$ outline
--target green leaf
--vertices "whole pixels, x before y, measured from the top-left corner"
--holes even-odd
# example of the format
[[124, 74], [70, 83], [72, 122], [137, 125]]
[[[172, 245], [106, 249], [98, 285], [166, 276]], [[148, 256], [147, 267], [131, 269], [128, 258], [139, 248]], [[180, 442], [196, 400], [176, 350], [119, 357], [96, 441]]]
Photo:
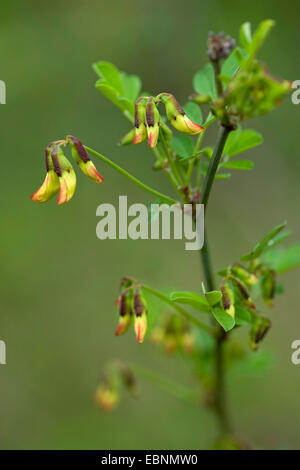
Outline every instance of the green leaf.
[[271, 249], [264, 254], [264, 261], [273, 269], [278, 273], [282, 273], [286, 271], [294, 268], [300, 265], [300, 244], [297, 244], [285, 249], [281, 248]]
[[241, 25], [240, 30], [239, 37], [241, 46], [247, 51], [249, 52], [252, 39], [251, 26], [250, 22], [246, 22]]
[[184, 135], [172, 135], [172, 144], [173, 148], [177, 154], [181, 157], [193, 157], [194, 151], [194, 147], [193, 142], [190, 136]]
[[235, 321], [233, 317], [227, 313], [224, 309], [215, 307], [216, 308], [212, 308], [212, 313], [217, 322], [221, 325], [226, 332], [232, 329], [235, 325]]
[[235, 308], [235, 324], [237, 325], [241, 325], [251, 323], [252, 319], [252, 317], [249, 311], [242, 307], [238, 305], [236, 305]]
[[249, 261], [259, 257], [272, 241], [279, 232], [286, 226], [286, 222], [284, 222], [276, 227], [263, 238], [255, 247], [251, 252], [241, 257], [242, 262], [243, 261]]
[[221, 75], [224, 75], [229, 77], [232, 78], [238, 70], [239, 68], [239, 62], [238, 58], [240, 55], [244, 57], [248, 57], [246, 51], [238, 47], [236, 48], [235, 48], [224, 62], [221, 71]]
[[205, 293], [205, 297], [210, 306], [214, 306], [220, 303], [222, 299], [222, 295], [221, 291], [214, 290], [214, 291], [207, 292]]
[[190, 305], [201, 311], [206, 313], [210, 313], [210, 307], [207, 301], [204, 297], [199, 294], [183, 291], [185, 292], [174, 292], [170, 294], [170, 299], [171, 301], [183, 304]]
[[130, 101], [134, 103], [138, 97], [140, 93], [141, 89], [141, 81], [139, 77], [135, 75], [127, 75], [126, 73], [122, 72], [121, 71], [120, 75], [123, 86], [124, 92], [124, 96]]
[[187, 102], [183, 107], [184, 110], [188, 117], [194, 122], [200, 125], [203, 123], [203, 118], [201, 110], [199, 106], [195, 103], [191, 102]]
[[102, 61], [93, 65], [94, 69], [101, 79], [105, 80], [111, 87], [118, 91], [118, 93], [122, 96], [124, 96], [124, 91], [123, 84], [121, 78], [120, 73], [117, 67], [110, 63], [108, 62]]
[[227, 179], [231, 177], [231, 174], [229, 173], [221, 173], [216, 175], [215, 174], [215, 179]]
[[215, 83], [213, 66], [209, 62], [205, 67], [196, 73], [193, 80], [193, 85], [196, 92], [200, 94], [209, 95], [214, 101], [217, 97], [217, 95]]
[[271, 249], [276, 245], [284, 240], [291, 235], [291, 231], [285, 230], [286, 231], [282, 231], [275, 236], [272, 240], [270, 240], [266, 249]]
[[262, 135], [255, 131], [250, 129], [244, 130], [240, 128], [230, 133], [224, 148], [224, 152], [228, 157], [232, 157], [238, 154], [262, 144], [263, 140]]
[[257, 28], [254, 34], [250, 45], [249, 46], [249, 53], [253, 56], [254, 56], [265, 40], [274, 26], [275, 26], [275, 22], [272, 20], [268, 19], [261, 22]]
[[96, 83], [96, 88], [114, 104], [118, 107], [123, 111], [128, 111], [132, 116], [134, 113], [134, 104], [131, 102], [126, 98], [120, 96], [115, 88], [111, 87], [108, 83], [103, 80], [98, 80]]
[[124, 72], [119, 71], [114, 65], [108, 62], [102, 61], [93, 65], [94, 69], [100, 78], [96, 83], [96, 88], [100, 91], [114, 104], [122, 110], [125, 114], [129, 113], [132, 117], [134, 114], [134, 103], [139, 95], [141, 88], [141, 80], [135, 75], [128, 75]]
[[221, 167], [226, 168], [238, 170], [250, 170], [254, 168], [254, 163], [250, 160], [237, 160], [233, 161], [230, 161], [221, 165], [223, 166]]

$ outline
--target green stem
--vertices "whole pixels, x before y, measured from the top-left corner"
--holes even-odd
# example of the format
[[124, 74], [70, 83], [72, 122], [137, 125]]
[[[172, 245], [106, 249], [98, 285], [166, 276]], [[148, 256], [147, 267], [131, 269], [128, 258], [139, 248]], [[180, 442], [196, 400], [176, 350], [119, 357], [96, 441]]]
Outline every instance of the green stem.
[[138, 365], [131, 364], [131, 367], [135, 374], [160, 387], [173, 395], [177, 398], [185, 401], [189, 403], [195, 404], [198, 398], [197, 394], [186, 387], [173, 381], [150, 370], [145, 368]]
[[144, 291], [148, 291], [151, 294], [159, 298], [166, 303], [170, 305], [180, 314], [187, 320], [204, 330], [208, 332], [208, 333], [212, 335], [213, 333], [212, 329], [204, 323], [200, 321], [193, 316], [188, 312], [186, 310], [179, 306], [171, 300], [167, 296], [163, 294], [159, 291], [151, 287], [144, 284], [141, 284], [141, 288], [142, 287]]
[[220, 65], [220, 61], [218, 60], [216, 61], [212, 61], [212, 64], [214, 68], [214, 72], [215, 80], [218, 96], [222, 95], [223, 91], [223, 86], [221, 80], [219, 79], [219, 75], [221, 72]]
[[169, 163], [170, 169], [173, 173], [179, 185], [183, 185], [183, 181], [175, 162], [172, 156], [169, 151], [163, 132], [160, 132], [160, 139], [162, 146], [164, 150]]
[[109, 165], [120, 173], [142, 189], [171, 205], [176, 204], [178, 201], [166, 195], [159, 192], [154, 189], [143, 183], [128, 172], [112, 161], [108, 158], [94, 150], [86, 146], [85, 145], [85, 149], [91, 154], [97, 157]]
[[[216, 338], [215, 363], [215, 411], [218, 419], [221, 432], [223, 435], [230, 432], [230, 427], [225, 393], [226, 393], [224, 381], [224, 359], [223, 348], [226, 335], [223, 329], [218, 324], [218, 332]], [[204, 183], [202, 202], [205, 207], [205, 217], [207, 214], [207, 207], [212, 187], [218, 167], [227, 138], [232, 129], [228, 127], [223, 127], [219, 135], [209, 166]], [[214, 290], [215, 286], [212, 267], [207, 242], [207, 237], [205, 233], [204, 245], [200, 253], [206, 282], [208, 290]]]
[[215, 177], [218, 167], [222, 154], [227, 138], [232, 129], [229, 127], [222, 127], [211, 159], [204, 183], [203, 188], [202, 199], [201, 201], [204, 205], [206, 210], [211, 190]]

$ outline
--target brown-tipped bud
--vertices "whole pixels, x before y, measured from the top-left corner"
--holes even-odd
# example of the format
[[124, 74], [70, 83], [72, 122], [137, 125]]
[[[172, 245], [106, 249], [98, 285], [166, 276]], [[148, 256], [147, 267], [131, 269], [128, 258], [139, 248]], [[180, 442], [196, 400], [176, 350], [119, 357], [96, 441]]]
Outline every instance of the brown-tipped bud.
[[133, 141], [135, 134], [136, 130], [135, 128], [131, 130], [126, 134], [126, 135], [119, 140], [119, 145], [120, 145], [124, 146], [129, 145], [133, 143]]
[[225, 36], [223, 32], [216, 34], [210, 31], [208, 41], [207, 46], [208, 44], [208, 56], [211, 61], [216, 61], [227, 58], [235, 46], [235, 40], [229, 36]]
[[71, 148], [71, 152], [74, 159], [84, 174], [89, 177], [94, 181], [101, 184], [104, 180], [102, 176], [98, 172], [95, 166], [89, 157], [88, 153], [84, 146], [78, 138], [70, 135], [69, 134], [66, 138]]
[[46, 169], [47, 173], [44, 181], [40, 188], [36, 192], [31, 195], [31, 200], [40, 203], [45, 202], [49, 200], [57, 194], [60, 188], [59, 179], [56, 173], [55, 174], [53, 163], [51, 157], [51, 151], [55, 143], [50, 143], [45, 150], [45, 157]]
[[268, 318], [261, 315], [257, 315], [253, 320], [252, 326], [250, 332], [250, 336], [249, 340], [250, 346], [254, 351], [256, 351], [258, 347], [258, 343], [261, 342], [267, 333], [271, 326], [271, 322]]
[[76, 185], [76, 175], [72, 166], [69, 161], [65, 156], [60, 146], [56, 145], [53, 149], [51, 155], [55, 172], [59, 178], [60, 188], [59, 196], [57, 202], [58, 205], [64, 204], [70, 200], [73, 196], [75, 191]]
[[243, 281], [246, 285], [250, 287], [254, 285], [258, 282], [258, 277], [253, 273], [251, 273], [245, 268], [241, 265], [237, 264], [233, 264], [230, 269], [234, 276]]
[[193, 135], [198, 134], [204, 131], [204, 128], [190, 120], [183, 109], [172, 94], [162, 94], [161, 99], [165, 106], [167, 116], [171, 124], [179, 131], [186, 134]]
[[224, 310], [231, 316], [234, 318], [235, 314], [235, 306], [234, 302], [235, 302], [234, 292], [229, 285], [230, 284], [225, 283], [221, 288], [222, 296], [222, 302]]
[[149, 146], [150, 147], [152, 148], [156, 146], [159, 134], [160, 119], [160, 115], [155, 104], [153, 100], [153, 97], [150, 97], [147, 103], [146, 108], [146, 119], [147, 131]]
[[137, 288], [134, 293], [133, 300], [133, 309], [135, 317], [134, 320], [134, 327], [138, 342], [141, 343], [143, 342], [147, 329], [147, 305], [145, 300], [141, 293], [139, 288]]
[[141, 143], [146, 139], [147, 135], [147, 131], [145, 122], [146, 116], [146, 105], [144, 101], [140, 100], [135, 103], [135, 134], [132, 142], [133, 144], [137, 144]]
[[132, 295], [131, 291], [128, 291], [121, 294], [119, 304], [119, 322], [116, 330], [115, 333], [116, 336], [119, 336], [125, 333], [129, 328], [131, 324], [132, 320], [132, 310], [131, 306], [132, 300]]

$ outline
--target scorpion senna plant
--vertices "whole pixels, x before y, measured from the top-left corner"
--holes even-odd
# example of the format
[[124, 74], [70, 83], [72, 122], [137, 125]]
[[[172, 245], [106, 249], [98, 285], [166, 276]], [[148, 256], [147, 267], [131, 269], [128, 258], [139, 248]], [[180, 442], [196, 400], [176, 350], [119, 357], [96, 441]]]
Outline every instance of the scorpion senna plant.
[[[206, 215], [210, 194], [215, 180], [232, 176], [227, 170], [252, 170], [253, 161], [234, 157], [262, 143], [262, 136], [256, 131], [243, 128], [242, 124], [249, 119], [267, 114], [279, 105], [291, 88], [290, 82], [277, 79], [271, 75], [266, 66], [258, 60], [257, 53], [274, 25], [273, 20], [264, 20], [252, 34], [250, 23], [243, 23], [239, 33], [239, 45], [227, 35], [210, 33], [208, 41], [208, 63], [193, 77], [194, 92], [183, 107], [173, 95], [167, 92], [161, 92], [155, 96], [140, 94], [141, 82], [138, 76], [125, 74], [109, 62], [98, 62], [93, 67], [99, 77], [95, 87], [117, 107], [133, 126], [120, 141], [120, 145], [136, 145], [147, 141], [155, 159], [153, 170], [164, 172], [177, 198], [162, 193], [142, 182], [110, 159], [85, 145], [78, 138], [68, 135], [65, 139], [52, 142], [46, 147], [46, 177], [42, 185], [31, 197], [34, 202], [46, 202], [58, 193], [58, 205], [64, 204], [73, 197], [76, 185], [76, 174], [63, 149], [70, 147], [72, 157], [85, 175], [100, 184], [104, 180], [90, 159], [89, 153], [112, 167], [162, 203], [204, 204]], [[125, 334], [132, 326], [140, 344], [146, 337], [148, 316], [154, 316], [147, 338], [167, 353], [184, 355], [203, 390], [204, 404], [216, 413], [219, 431], [213, 449], [245, 449], [250, 447], [239, 439], [233, 430], [227, 404], [224, 376], [234, 362], [250, 360], [247, 345], [239, 346], [231, 333], [241, 327], [249, 328], [249, 348], [255, 352], [271, 327], [271, 321], [262, 311], [263, 302], [267, 308], [272, 307], [274, 300], [284, 289], [277, 279], [281, 273], [300, 264], [300, 245], [286, 248], [277, 247], [289, 234], [283, 222], [265, 235], [251, 251], [219, 272], [220, 281], [216, 282], [207, 245], [207, 232], [201, 255], [204, 275], [201, 292], [176, 291], [168, 295], [126, 275], [122, 280], [116, 305], [119, 311], [119, 320], [115, 332], [117, 336]], [[113, 410], [119, 402], [121, 389], [125, 387], [135, 397], [138, 391], [136, 380], [137, 375], [154, 382], [195, 406], [199, 405], [199, 390], [192, 390], [135, 365], [127, 365], [118, 360], [109, 363], [103, 373], [95, 394], [95, 401], [105, 411]], [[219, 135], [214, 148], [202, 145], [207, 128], [214, 124], [219, 127]], [[158, 315], [147, 306], [152, 295], [167, 308]], [[203, 110], [207, 114], [203, 120]]]

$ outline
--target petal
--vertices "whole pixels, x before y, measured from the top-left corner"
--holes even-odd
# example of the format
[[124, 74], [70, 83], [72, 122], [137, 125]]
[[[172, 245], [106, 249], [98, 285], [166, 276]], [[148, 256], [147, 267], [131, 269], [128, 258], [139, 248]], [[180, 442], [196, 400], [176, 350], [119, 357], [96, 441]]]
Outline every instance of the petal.
[[59, 198], [58, 196], [57, 204], [60, 205], [65, 203], [69, 201], [73, 196], [75, 191], [76, 185], [76, 175], [73, 169], [74, 168], [68, 169], [63, 171], [61, 177], [59, 177], [60, 187]]
[[102, 183], [104, 180], [104, 179], [98, 172], [95, 166], [91, 160], [90, 160], [85, 163], [83, 161], [79, 162], [79, 165], [82, 171], [85, 175], [89, 177], [94, 181], [98, 183]]
[[49, 170], [47, 173], [44, 181], [40, 188], [34, 193], [31, 196], [31, 200], [32, 200], [39, 203], [45, 202], [52, 198], [59, 190], [60, 185], [58, 176], [56, 174], [53, 170]]

